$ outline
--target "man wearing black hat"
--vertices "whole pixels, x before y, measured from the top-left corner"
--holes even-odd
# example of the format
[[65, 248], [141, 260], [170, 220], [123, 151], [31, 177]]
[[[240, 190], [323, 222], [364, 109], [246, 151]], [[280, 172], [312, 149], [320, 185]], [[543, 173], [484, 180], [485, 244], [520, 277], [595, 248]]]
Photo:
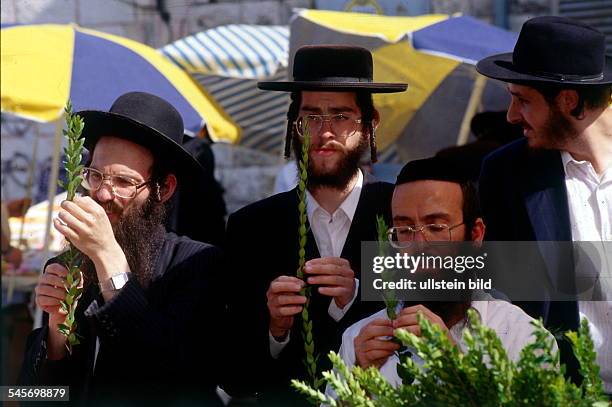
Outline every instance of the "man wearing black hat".
[[234, 346], [238, 355], [247, 354], [255, 359], [246, 366], [230, 366], [232, 376], [240, 383], [228, 383], [224, 388], [232, 395], [257, 391], [263, 392], [264, 403], [286, 403], [285, 395], [301, 399], [289, 386], [290, 378], [306, 378], [303, 362], [305, 353], [301, 332], [300, 314], [306, 299], [299, 290], [307, 284], [313, 287], [309, 310], [313, 326], [315, 352], [319, 354], [319, 371], [330, 365], [325, 354], [339, 346], [342, 331], [353, 322], [372, 312], [371, 304], [361, 303], [358, 295], [360, 252], [360, 241], [376, 240], [376, 214], [387, 216], [392, 185], [369, 180], [359, 169], [359, 160], [369, 145], [373, 162], [376, 158], [374, 131], [380, 119], [372, 101], [372, 93], [400, 92], [406, 89], [406, 84], [374, 83], [372, 57], [367, 49], [349, 46], [305, 46], [296, 51], [293, 66], [293, 82], [259, 82], [259, 89], [291, 92], [285, 148], [288, 157], [293, 143], [295, 156], [299, 158], [305, 131], [309, 130], [311, 138], [308, 172], [307, 213], [309, 226], [304, 281], [295, 277], [298, 266], [298, 234], [299, 218], [297, 189], [282, 193], [243, 208], [229, 217], [227, 232], [228, 257], [232, 262], [232, 277], [237, 289], [230, 301], [230, 319], [239, 328], [232, 335], [240, 340]]
[[[419, 303], [398, 303], [396, 319], [391, 320], [384, 309], [355, 323], [344, 332], [339, 353], [349, 367], [357, 365], [366, 368], [373, 366], [379, 368], [383, 376], [395, 387], [403, 383], [397, 368], [400, 361], [400, 346], [391, 340], [396, 329], [404, 329], [420, 337], [417, 315], [420, 313], [433, 324], [440, 326], [454, 343], [464, 351], [463, 333], [467, 326], [467, 311], [470, 307], [477, 312], [483, 324], [496, 332], [504, 348], [512, 360], [518, 360], [523, 347], [532, 341], [533, 319], [519, 308], [507, 302], [495, 299], [487, 293], [468, 291], [454, 301], [430, 301]], [[412, 161], [405, 165], [397, 177], [392, 202], [393, 227], [389, 230], [389, 241], [392, 247], [403, 251], [417, 244], [470, 241], [482, 243], [485, 233], [485, 226], [481, 218], [476, 187], [470, 180], [470, 171], [457, 171], [456, 163], [445, 157], [434, 157]]]
[[[480, 180], [480, 195], [490, 240], [543, 241], [586, 241], [609, 242], [601, 245], [609, 250], [612, 233], [612, 111], [610, 107], [612, 90], [612, 57], [605, 55], [605, 38], [603, 34], [582, 23], [559, 17], [537, 17], [524, 24], [513, 52], [484, 58], [477, 65], [478, 72], [507, 83], [512, 99], [507, 115], [508, 121], [522, 126], [525, 138], [492, 153], [484, 162]], [[547, 326], [563, 330], [577, 329], [580, 316], [588, 319], [596, 342], [597, 358], [607, 393], [612, 393], [612, 353], [609, 344], [612, 339], [612, 308], [611, 287], [605, 287], [606, 279], [602, 279], [601, 292], [608, 295], [607, 301], [545, 302], [521, 304], [532, 316], [543, 317]], [[558, 281], [574, 272], [573, 266], [562, 268], [575, 263], [571, 253], [543, 253], [542, 259], [552, 281]], [[561, 341], [562, 361], [569, 363], [569, 372], [577, 372], [567, 343]]]
[[70, 400], [86, 403], [136, 402], [213, 397], [218, 367], [214, 357], [201, 350], [216, 348], [215, 336], [203, 331], [203, 327], [215, 326], [223, 311], [223, 303], [218, 297], [217, 273], [220, 268], [220, 251], [214, 247], [166, 232], [164, 225], [168, 202], [179, 185], [195, 189], [203, 169], [179, 144], [183, 136], [183, 124], [180, 114], [165, 100], [147, 93], [133, 92], [119, 96], [109, 111], [83, 111], [85, 145], [91, 153], [91, 161], [82, 171], [84, 196], [63, 202], [53, 226], [85, 255], [81, 267], [85, 289], [76, 309], [77, 334], [81, 341], [69, 353], [66, 348], [66, 338], [57, 330], [66, 317], [59, 304], [65, 295], [66, 268], [55, 259], [48, 262], [36, 288], [36, 304], [45, 311], [43, 326], [30, 334], [20, 379], [21, 384], [70, 386]]

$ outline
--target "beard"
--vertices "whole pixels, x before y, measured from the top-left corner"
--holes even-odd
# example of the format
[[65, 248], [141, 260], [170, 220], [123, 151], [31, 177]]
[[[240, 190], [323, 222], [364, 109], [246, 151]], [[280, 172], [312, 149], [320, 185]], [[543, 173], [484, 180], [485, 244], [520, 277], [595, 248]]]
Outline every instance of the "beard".
[[579, 134], [570, 121], [560, 110], [556, 105], [551, 105], [548, 117], [542, 127], [541, 134], [542, 143], [538, 148], [551, 149], [564, 149], [568, 143], [577, 138]]
[[[368, 139], [362, 134], [358, 145], [352, 149], [348, 149], [345, 147], [340, 151], [341, 157], [333, 168], [329, 169], [322, 169], [315, 166], [313, 160], [309, 159], [308, 171], [308, 185], [309, 189], [327, 188], [344, 191], [357, 172], [361, 158], [368, 147]], [[293, 148], [299, 175], [299, 157], [301, 157], [302, 141], [295, 136], [293, 144]], [[309, 149], [321, 148], [325, 145], [311, 145]]]
[[[158, 253], [166, 233], [164, 225], [166, 217], [166, 204], [153, 200], [151, 195], [141, 206], [128, 209], [121, 217], [116, 224], [112, 225], [115, 238], [125, 255], [132, 274], [138, 281], [143, 288], [148, 287], [152, 279]], [[81, 268], [85, 278], [85, 283], [98, 282], [94, 264], [89, 258], [84, 257]], [[120, 213], [120, 208], [111, 200], [102, 206], [114, 213]]]

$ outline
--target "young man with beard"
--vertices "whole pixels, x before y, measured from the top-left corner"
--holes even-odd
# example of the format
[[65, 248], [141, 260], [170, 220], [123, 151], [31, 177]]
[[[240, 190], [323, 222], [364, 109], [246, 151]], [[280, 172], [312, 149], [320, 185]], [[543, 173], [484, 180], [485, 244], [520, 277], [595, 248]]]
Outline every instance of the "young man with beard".
[[60, 302], [65, 296], [66, 269], [57, 258], [48, 262], [36, 288], [36, 303], [44, 312], [44, 325], [29, 336], [20, 384], [70, 386], [70, 400], [88, 404], [117, 402], [128, 403], [190, 399], [213, 400], [218, 368], [214, 355], [205, 354], [202, 350], [218, 347], [214, 337], [203, 328], [216, 325], [224, 309], [218, 295], [217, 273], [220, 269], [220, 252], [215, 247], [169, 233], [165, 231], [166, 204], [179, 185], [196, 194], [202, 168], [179, 144], [183, 136], [183, 121], [178, 112], [165, 100], [146, 93], [132, 92], [119, 97], [108, 111], [83, 111], [85, 145], [91, 153], [91, 161], [83, 171], [83, 186], [88, 195], [63, 202], [54, 226], [85, 256], [81, 268], [85, 288], [76, 310], [77, 333], [81, 342], [69, 353], [66, 347], [66, 338], [58, 332], [58, 324], [63, 323], [66, 316], [60, 309]]
[[237, 339], [231, 352], [241, 356], [248, 354], [251, 361], [238, 367], [238, 360], [228, 363], [231, 377], [223, 387], [233, 397], [261, 391], [260, 399], [265, 406], [277, 402], [285, 406], [289, 399], [304, 400], [288, 386], [291, 378], [306, 378], [303, 361], [305, 356], [299, 315], [306, 300], [299, 292], [306, 284], [313, 287], [309, 307], [316, 353], [321, 355], [318, 361], [319, 371], [330, 365], [325, 354], [339, 345], [341, 334], [347, 326], [371, 312], [372, 304], [360, 302], [358, 291], [359, 287], [360, 241], [376, 240], [376, 215], [388, 215], [392, 185], [369, 180], [359, 169], [360, 158], [370, 144], [372, 157], [376, 158], [374, 132], [380, 118], [372, 103], [372, 93], [404, 91], [407, 85], [372, 83], [372, 55], [365, 48], [346, 46], [306, 46], [297, 50], [293, 66], [293, 82], [259, 82], [260, 89], [291, 92], [285, 153], [289, 156], [291, 141], [294, 146], [294, 153], [299, 159], [305, 128], [309, 129], [311, 137], [308, 173], [307, 214], [309, 223], [304, 280], [298, 279], [298, 234], [299, 218], [297, 189], [278, 194], [243, 208], [229, 217], [227, 230], [228, 258], [231, 262], [233, 295], [230, 299], [230, 320], [237, 326], [230, 336]]
[[[507, 241], [587, 241], [608, 242], [612, 240], [612, 128], [612, 58], [605, 55], [605, 35], [582, 23], [559, 17], [539, 17], [527, 21], [523, 26], [513, 53], [490, 56], [479, 62], [477, 68], [480, 73], [507, 83], [512, 99], [507, 115], [508, 121], [523, 126], [525, 138], [492, 153], [484, 162], [480, 180], [481, 201], [490, 240]], [[543, 317], [547, 326], [560, 330], [577, 329], [580, 317], [588, 318], [595, 340], [597, 356], [606, 392], [612, 393], [612, 348], [608, 345], [612, 338], [612, 301], [548, 302], [520, 303], [533, 317]], [[570, 252], [541, 251], [543, 265], [552, 281], [573, 280], [574, 260]], [[559, 342], [562, 361], [569, 364], [568, 371], [576, 378], [577, 368], [567, 341]], [[612, 288], [600, 287], [609, 301]]]
[[[522, 348], [533, 340], [531, 318], [519, 308], [505, 301], [499, 301], [484, 292], [470, 292], [466, 290], [465, 301], [449, 302], [405, 303], [398, 306], [399, 311], [396, 319], [390, 321], [384, 309], [357, 322], [344, 332], [339, 353], [348, 366], [377, 367], [393, 386], [399, 386], [402, 382], [396, 368], [399, 362], [398, 351], [401, 347], [390, 339], [396, 329], [404, 329], [418, 336], [420, 332], [417, 316], [421, 314], [432, 323], [440, 326], [460, 349], [466, 349], [461, 335], [467, 327], [467, 310], [472, 307], [478, 314], [483, 324], [496, 332], [511, 359], [518, 360]], [[390, 232], [395, 246], [407, 248], [417, 243], [452, 241], [457, 242], [465, 241], [482, 242], [486, 228], [480, 216], [476, 187], [468, 180], [468, 174], [459, 174], [448, 158], [434, 157], [408, 163], [398, 175], [391, 204], [393, 220], [393, 227]]]

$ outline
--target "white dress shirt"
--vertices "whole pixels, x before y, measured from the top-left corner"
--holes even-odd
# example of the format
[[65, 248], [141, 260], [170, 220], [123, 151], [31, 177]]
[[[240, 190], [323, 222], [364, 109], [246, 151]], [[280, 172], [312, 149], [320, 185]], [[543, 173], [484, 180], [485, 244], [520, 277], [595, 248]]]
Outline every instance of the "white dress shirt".
[[[333, 214], [329, 214], [326, 210], [322, 208], [309, 191], [306, 192], [307, 212], [308, 220], [321, 257], [340, 257], [349, 232], [358, 203], [363, 185], [364, 178], [362, 172], [358, 169], [357, 181], [349, 194]], [[328, 310], [329, 315], [337, 322], [344, 316], [356, 299], [359, 287], [359, 280], [355, 277], [356, 283], [353, 298], [344, 308], [339, 308], [332, 297]], [[272, 357], [277, 358], [290, 339], [288, 334], [283, 342], [279, 342], [269, 333], [270, 350]]]
[[[490, 295], [482, 293], [487, 300], [472, 301], [471, 307], [477, 312], [482, 323], [495, 331], [508, 355], [511, 360], [517, 361], [524, 346], [536, 339], [532, 335], [534, 327], [530, 323], [534, 320], [518, 307], [508, 302], [500, 300], [495, 300]], [[376, 319], [388, 319], [385, 308], [378, 312], [353, 324], [344, 332], [339, 353], [349, 369], [357, 364], [354, 346], [354, 341], [364, 326]], [[398, 357], [394, 352], [380, 368], [381, 374], [395, 387], [399, 386], [402, 382], [397, 373], [396, 367], [400, 361]], [[467, 349], [463, 339], [463, 331], [469, 327], [465, 319], [449, 329], [450, 333], [453, 339], [463, 352]], [[412, 359], [421, 366], [423, 362], [412, 349]], [[325, 392], [333, 396], [334, 394], [329, 385]], [[554, 343], [553, 335], [549, 336]], [[556, 343], [552, 344], [557, 350]]]
[[[612, 162], [608, 163], [606, 170], [599, 176], [589, 161], [577, 161], [569, 153], [564, 151], [561, 155], [565, 174], [565, 183], [567, 191], [572, 241], [608, 242], [612, 241]], [[600, 367], [600, 374], [604, 384], [604, 388], [607, 393], [612, 393], [612, 348], [610, 344], [612, 340], [612, 289], [609, 279], [604, 278], [599, 280], [602, 285], [599, 289], [608, 296], [609, 301], [579, 301], [579, 307], [580, 317], [588, 320], [591, 333], [597, 354], [596, 360]], [[612, 255], [602, 246], [599, 253], [603, 261], [607, 260], [608, 264], [612, 264]]]

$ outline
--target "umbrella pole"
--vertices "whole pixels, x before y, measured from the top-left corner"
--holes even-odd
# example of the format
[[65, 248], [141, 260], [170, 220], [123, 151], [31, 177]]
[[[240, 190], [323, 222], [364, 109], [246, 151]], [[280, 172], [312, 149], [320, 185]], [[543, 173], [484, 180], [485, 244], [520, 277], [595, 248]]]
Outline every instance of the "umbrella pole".
[[[36, 166], [38, 145], [40, 137], [40, 124], [35, 123], [35, 137], [32, 150], [32, 156], [27, 183], [26, 190], [26, 194], [25, 198], [31, 202], [34, 177]], [[22, 247], [24, 230], [25, 226], [26, 216], [27, 210], [22, 213], [19, 235], [18, 236], [18, 243], [19, 247]], [[27, 244], [23, 245], [26, 250], [28, 249]]]
[[[51, 225], [53, 214], [54, 200], [57, 190], [57, 183], [59, 175], [59, 169], [62, 141], [62, 133], [64, 117], [63, 112], [56, 124], [56, 128], [54, 140], [53, 159], [52, 157], [51, 172], [49, 177], [48, 196], [48, 204], [44, 243], [43, 248], [43, 264], [41, 264], [41, 274], [44, 272], [43, 267], [46, 262], [50, 252], [51, 234]], [[34, 329], [42, 326], [42, 310], [37, 306], [34, 317]]]
[[462, 122], [458, 136], [456, 146], [465, 145], [469, 137], [470, 129], [470, 123], [472, 118], [476, 112], [481, 101], [487, 78], [481, 74], [476, 74], [477, 76], [475, 79], [473, 88]]

